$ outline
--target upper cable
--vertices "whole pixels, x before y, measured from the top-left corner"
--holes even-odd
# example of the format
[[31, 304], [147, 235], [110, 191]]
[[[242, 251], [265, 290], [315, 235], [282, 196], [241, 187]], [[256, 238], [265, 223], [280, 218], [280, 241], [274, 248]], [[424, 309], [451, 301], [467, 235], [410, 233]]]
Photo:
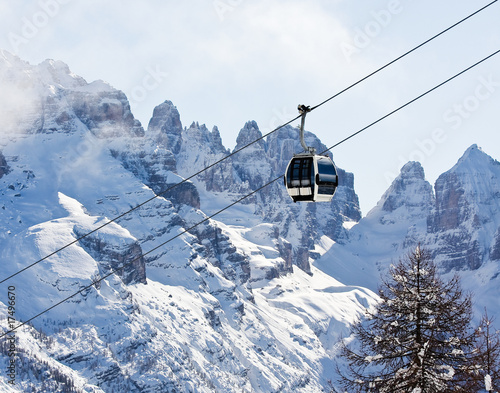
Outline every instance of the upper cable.
[[[119, 268], [111, 271], [104, 276], [94, 281], [76, 292], [54, 304], [50, 307], [42, 311], [29, 319], [22, 322], [17, 327], [0, 334], [0, 338], [2, 338], [58, 306], [79, 294], [84, 292], [113, 274], [118, 273], [135, 262], [140, 259], [170, 242], [216, 216], [226, 210], [268, 186], [282, 178], [283, 174], [268, 182], [257, 189], [249, 193], [209, 216], [148, 251], [135, 258]], [[373, 122], [340, 141], [321, 153], [321, 155], [359, 134], [388, 117], [406, 107], [466, 72], [498, 54], [500, 50], [498, 50], [480, 60], [456, 74], [428, 90]]]
[[[108, 225], [120, 219], [148, 203], [159, 197], [164, 195], [176, 187], [186, 182], [236, 154], [270, 135], [303, 116], [299, 115], [286, 123], [278, 127], [264, 135], [242, 147], [234, 151], [228, 155], [179, 182], [160, 192], [152, 197], [99, 226], [93, 230], [77, 238], [73, 241], [28, 265], [0, 281], [1, 284], [67, 248]], [[411, 49], [347, 87], [326, 99], [310, 109], [312, 111], [332, 100], [347, 91], [396, 62], [445, 33], [496, 3], [499, 0], [494, 0], [445, 29], [418, 45]]]

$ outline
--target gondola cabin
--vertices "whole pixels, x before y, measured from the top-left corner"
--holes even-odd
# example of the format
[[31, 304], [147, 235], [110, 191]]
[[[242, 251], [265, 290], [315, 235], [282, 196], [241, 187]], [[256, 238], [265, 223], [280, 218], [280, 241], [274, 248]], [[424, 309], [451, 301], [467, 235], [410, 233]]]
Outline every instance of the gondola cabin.
[[307, 202], [328, 202], [332, 199], [338, 185], [338, 176], [335, 166], [329, 157], [308, 153], [294, 154], [294, 156], [288, 165], [285, 174], [284, 182], [288, 193], [294, 202], [302, 201]]

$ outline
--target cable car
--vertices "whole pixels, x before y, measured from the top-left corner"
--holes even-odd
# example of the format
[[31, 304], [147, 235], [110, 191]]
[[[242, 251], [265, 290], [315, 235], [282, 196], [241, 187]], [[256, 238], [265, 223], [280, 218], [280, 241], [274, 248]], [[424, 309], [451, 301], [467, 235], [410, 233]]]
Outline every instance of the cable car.
[[294, 202], [330, 202], [334, 195], [338, 184], [338, 176], [335, 166], [329, 157], [316, 154], [315, 149], [306, 145], [304, 139], [304, 126], [306, 113], [311, 110], [302, 104], [298, 109], [302, 116], [301, 127], [300, 132], [301, 144], [305, 152], [294, 155], [288, 165], [285, 173], [284, 182], [288, 193]]

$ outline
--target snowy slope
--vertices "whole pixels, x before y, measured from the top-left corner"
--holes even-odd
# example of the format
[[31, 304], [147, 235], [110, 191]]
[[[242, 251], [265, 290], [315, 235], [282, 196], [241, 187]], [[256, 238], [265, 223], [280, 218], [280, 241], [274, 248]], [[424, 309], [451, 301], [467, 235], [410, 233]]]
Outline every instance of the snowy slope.
[[[328, 389], [328, 380], [334, 379], [339, 338], [348, 334], [350, 324], [375, 302], [378, 279], [390, 265], [418, 243], [430, 248], [443, 274], [460, 273], [464, 288], [474, 291], [477, 316], [487, 307], [489, 316], [498, 313], [500, 265], [500, 164], [475, 145], [468, 149], [458, 163], [430, 186], [420, 163], [409, 162], [375, 207], [361, 221], [353, 175], [339, 168], [340, 184], [332, 204], [292, 204], [280, 181], [209, 220], [209, 216], [283, 172], [292, 153], [300, 151], [297, 128], [287, 126], [180, 186], [173, 185], [229, 154], [216, 127], [211, 131], [196, 122], [183, 128], [177, 108], [168, 100], [156, 107], [146, 131], [133, 116], [125, 95], [102, 81], [88, 83], [60, 62], [49, 60], [35, 67], [4, 51], [0, 51], [0, 184], [0, 281], [63, 246], [71, 245], [0, 285], [0, 331], [7, 331], [7, 287], [16, 287], [16, 320], [26, 320], [71, 295], [75, 295], [16, 332], [17, 385], [9, 386], [6, 374], [0, 372], [0, 390], [11, 392], [63, 390], [77, 392], [141, 392], [164, 391], [197, 392], [321, 392]], [[256, 122], [248, 121], [240, 131], [234, 152], [262, 135]], [[7, 364], [9, 342], [1, 339], [0, 363]], [[312, 133], [306, 133], [307, 142], [322, 152], [325, 147]], [[139, 205], [143, 205], [113, 222], [109, 221]], [[104, 224], [99, 231], [77, 239]]]
[[431, 185], [425, 180], [424, 171], [421, 165], [416, 162], [409, 162], [401, 170], [400, 174], [381, 198], [375, 207], [356, 225], [350, 230], [348, 242], [343, 246], [336, 244], [314, 265], [347, 284], [363, 285], [376, 291], [380, 275], [384, 273], [387, 267], [405, 253], [409, 248], [418, 244], [426, 230], [427, 218], [433, 205], [434, 197]]
[[464, 289], [469, 290], [474, 294], [476, 318], [487, 308], [489, 315], [499, 314], [500, 277], [500, 192], [500, 163], [486, 154], [478, 146], [474, 145], [467, 150], [454, 167], [439, 177], [434, 188], [425, 180], [423, 168], [417, 163], [408, 163], [402, 169], [400, 174], [375, 207], [356, 225], [349, 231], [349, 241], [344, 245], [335, 244], [328, 253], [315, 263], [316, 267], [347, 284], [360, 285], [376, 290], [378, 280], [373, 279], [385, 274], [390, 264], [405, 256], [409, 250], [419, 244], [430, 250], [443, 275], [447, 278], [456, 273], [461, 276]]
[[[500, 201], [498, 197], [500, 193], [500, 163], [494, 160], [483, 152], [478, 146], [474, 145], [467, 150], [454, 167], [439, 177], [436, 183], [436, 208], [429, 220], [429, 233], [435, 235], [438, 249], [453, 257], [444, 263], [449, 268], [477, 270], [490, 257], [495, 260], [500, 259], [495, 253], [495, 245], [498, 238], [497, 232], [500, 227]], [[466, 248], [469, 252], [463, 255]]]
[[475, 293], [475, 306], [477, 313], [483, 313], [485, 306], [492, 315], [500, 313], [498, 300], [500, 293], [500, 252], [500, 163], [485, 153], [480, 147], [473, 145], [467, 150], [454, 167], [440, 176], [435, 185], [436, 205], [428, 221], [427, 243], [431, 244], [436, 260], [442, 267], [442, 271], [452, 274], [455, 270], [461, 275], [464, 287]]
[[[338, 339], [376, 298], [372, 292], [359, 286], [347, 286], [310, 265], [308, 254], [304, 252], [307, 270], [296, 267], [292, 255], [300, 247], [324, 253], [334, 242], [323, 233], [301, 239], [272, 211], [264, 221], [256, 202], [238, 206], [213, 220], [206, 220], [205, 206], [209, 211], [234, 197], [224, 189], [197, 188], [190, 181], [155, 199], [155, 194], [179, 182], [185, 170], [204, 165], [203, 154], [221, 155], [226, 152], [215, 128], [212, 133], [195, 123], [188, 130], [180, 128], [168, 110], [154, 112], [165, 121], [152, 121], [147, 131], [133, 118], [125, 95], [103, 82], [88, 83], [74, 74], [61, 62], [47, 61], [35, 67], [3, 51], [0, 55], [0, 80], [6, 88], [0, 94], [3, 105], [0, 128], [0, 250], [1, 280], [71, 242], [75, 243], [1, 284], [3, 293], [15, 286], [17, 320], [24, 321], [76, 293], [71, 299], [41, 315], [16, 333], [17, 382], [10, 391], [53, 391], [56, 384], [62, 391], [91, 392], [148, 392], [152, 391], [211, 392], [253, 391], [322, 392], [334, 376]], [[197, 156], [184, 142], [184, 150], [177, 142], [180, 136], [189, 135], [188, 141], [208, 137], [210, 149]], [[151, 198], [150, 202], [83, 239], [76, 239]], [[6, 332], [7, 299], [0, 296], [0, 327]], [[235, 196], [250, 187], [250, 179], [243, 180], [239, 171], [236, 177], [243, 181]], [[3, 340], [0, 353], [2, 365], [7, 363], [8, 348]], [[305, 220], [317, 213], [298, 207]], [[93, 285], [94, 281], [118, 269], [116, 273]], [[6, 387], [8, 379], [2, 372], [0, 382]], [[251, 122], [248, 131], [261, 133]], [[189, 234], [184, 230], [197, 225]]]
[[[243, 207], [237, 207], [251, 214], [252, 220], [251, 226], [261, 221], [275, 224], [281, 237], [292, 245], [286, 266], [295, 265], [307, 272], [311, 272], [310, 259], [317, 259], [326, 249], [320, 246], [332, 241], [343, 242], [347, 236], [347, 228], [361, 218], [358, 199], [354, 189], [354, 176], [338, 167], [339, 185], [333, 202], [322, 204], [294, 204], [284, 188], [281, 180], [292, 154], [303, 151], [299, 139], [299, 131], [296, 127], [286, 126], [264, 138], [256, 122], [248, 121], [239, 132], [236, 145], [230, 157], [214, 166], [211, 165], [227, 156], [230, 151], [223, 146], [217, 127], [210, 131], [203, 125], [193, 122], [190, 127], [182, 129], [179, 113], [171, 102], [167, 101], [155, 108], [147, 133], [158, 140], [158, 131], [163, 129], [164, 135], [163, 140], [175, 156], [177, 172], [185, 177], [189, 177], [206, 167], [211, 167], [193, 178], [199, 192], [201, 207], [207, 214], [211, 214], [272, 181], [273, 183], [242, 201]], [[326, 147], [314, 134], [306, 132], [305, 137], [308, 144], [316, 148], [318, 152], [326, 151]], [[235, 223], [239, 216], [229, 212], [223, 214], [220, 219], [226, 223]], [[331, 240], [325, 242], [325, 237]]]

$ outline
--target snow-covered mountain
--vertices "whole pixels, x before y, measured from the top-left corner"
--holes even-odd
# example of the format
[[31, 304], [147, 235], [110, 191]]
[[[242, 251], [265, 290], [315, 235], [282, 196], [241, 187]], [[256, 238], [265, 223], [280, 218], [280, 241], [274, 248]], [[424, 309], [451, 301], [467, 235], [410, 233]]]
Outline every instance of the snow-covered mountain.
[[428, 220], [428, 232], [431, 237], [429, 241], [436, 244], [435, 253], [437, 259], [439, 255], [445, 270], [477, 270], [491, 259], [496, 260], [500, 259], [498, 254], [500, 242], [499, 232], [500, 224], [500, 163], [487, 155], [474, 144], [465, 153], [453, 168], [439, 177], [435, 184], [436, 200], [436, 206]]
[[[462, 285], [474, 294], [476, 312], [479, 317], [486, 307], [493, 315], [500, 311], [498, 300], [500, 293], [500, 163], [489, 156], [474, 144], [464, 153], [455, 166], [440, 176], [433, 187], [426, 181], [422, 166], [416, 162], [408, 162], [378, 203], [349, 233], [349, 241], [344, 245], [336, 244], [314, 265], [323, 271], [335, 277], [346, 284], [361, 285], [375, 290], [377, 283], [372, 279], [385, 273], [390, 264], [404, 256], [408, 250], [418, 244], [430, 250], [443, 275], [459, 274], [462, 278]], [[360, 267], [361, 273], [353, 274]]]
[[[7, 392], [325, 392], [336, 377], [335, 362], [340, 337], [348, 333], [350, 324], [377, 301], [378, 276], [395, 260], [419, 243], [430, 248], [444, 275], [458, 270], [466, 287], [474, 290], [478, 312], [487, 306], [490, 316], [498, 312], [500, 243], [499, 182], [500, 164], [474, 146], [431, 187], [420, 164], [410, 161], [374, 208], [362, 220], [352, 174], [338, 168], [340, 183], [332, 203], [293, 204], [280, 180], [210, 219], [213, 214], [284, 173], [289, 157], [301, 150], [296, 127], [286, 126], [265, 138], [253, 120], [243, 125], [233, 149], [225, 147], [216, 126], [211, 131], [196, 121], [185, 127], [174, 104], [168, 100], [155, 107], [146, 130], [133, 116], [126, 95], [102, 81], [88, 83], [62, 62], [49, 60], [33, 66], [2, 50], [0, 55], [0, 281], [28, 266], [26, 270], [0, 284], [0, 332], [8, 331], [9, 316], [21, 322], [50, 309], [16, 332], [14, 341], [0, 338], [0, 363], [5, 364], [13, 357], [16, 363], [15, 385], [8, 373], [0, 372], [0, 390]], [[307, 144], [321, 151], [327, 149], [313, 133], [306, 133]], [[230, 157], [192, 178], [197, 172], [233, 153]], [[15, 296], [15, 313], [9, 307], [8, 291]]]
[[[72, 73], [64, 63], [48, 60], [35, 67], [4, 51], [0, 51], [0, 218], [1, 280], [30, 265], [27, 270], [3, 282], [0, 303], [0, 325], [3, 332], [8, 331], [8, 290], [15, 295], [15, 321], [24, 321], [45, 310], [51, 309], [15, 333], [15, 352], [6, 338], [1, 338], [1, 362], [6, 365], [11, 354], [15, 360], [15, 377], [0, 373], [1, 391], [150, 392], [154, 391], [201, 392], [323, 391], [335, 374], [334, 360], [338, 339], [376, 298], [372, 291], [347, 285], [309, 265], [336, 241], [347, 238], [344, 222], [356, 222], [360, 216], [351, 174], [346, 174], [338, 195], [347, 202], [319, 208], [290, 203], [279, 184], [209, 220], [207, 215], [284, 170], [284, 163], [295, 146], [296, 129], [288, 128], [282, 133], [242, 151], [220, 165], [179, 186], [171, 187], [206, 165], [228, 154], [216, 129], [210, 131], [196, 123], [183, 129], [177, 109], [169, 102], [157, 106], [147, 130], [133, 117], [125, 94], [101, 81], [89, 83]], [[248, 122], [239, 134], [237, 149], [261, 134], [256, 123]], [[39, 260], [68, 244], [66, 248], [47, 258]], [[102, 229], [80, 238], [105, 223]], [[92, 284], [117, 269], [117, 273]], [[50, 308], [67, 297], [67, 301]]]

